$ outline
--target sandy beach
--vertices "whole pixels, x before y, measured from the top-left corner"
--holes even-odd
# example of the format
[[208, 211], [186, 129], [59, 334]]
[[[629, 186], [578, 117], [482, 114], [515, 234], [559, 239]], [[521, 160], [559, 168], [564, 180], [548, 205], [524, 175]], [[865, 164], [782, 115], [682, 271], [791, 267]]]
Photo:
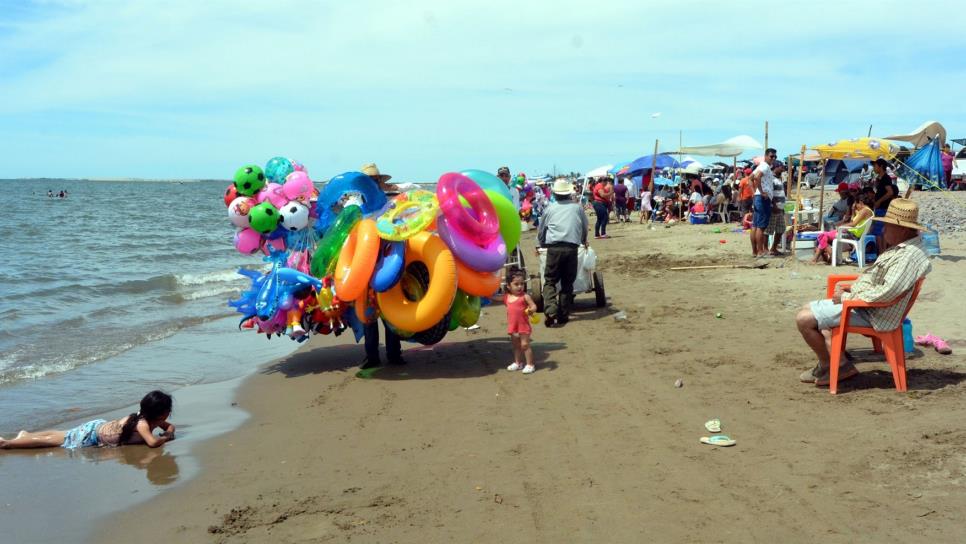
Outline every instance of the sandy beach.
[[[512, 360], [501, 307], [486, 309], [478, 330], [452, 332], [440, 345], [405, 348], [409, 366], [382, 368], [366, 380], [355, 376], [364, 350], [347, 338], [317, 337], [295, 354], [271, 364], [242, 384], [235, 401], [252, 416], [240, 429], [195, 446], [201, 475], [126, 512], [99, 522], [95, 542], [123, 542], [136, 532], [142, 542], [234, 543], [249, 542], [806, 542], [962, 542], [966, 537], [966, 431], [961, 423], [966, 416], [965, 308], [959, 299], [966, 240], [961, 233], [943, 237], [943, 256], [937, 257], [911, 316], [916, 334], [934, 333], [948, 339], [955, 353], [946, 357], [920, 348], [909, 358], [908, 393], [896, 393], [888, 367], [863, 339], [849, 341], [862, 375], [841, 384], [837, 397], [797, 379], [815, 361], [794, 327], [793, 314], [806, 301], [822, 297], [830, 268], [771, 258], [766, 269], [667, 270], [674, 266], [752, 263], [747, 235], [707, 225], [678, 225], [650, 230], [635, 223], [610, 226], [611, 239], [594, 242], [609, 297], [608, 308], [595, 309], [593, 294], [578, 295], [576, 315], [565, 328], [534, 330], [538, 372], [526, 377], [503, 369]], [[721, 449], [700, 444], [704, 421], [717, 416], [737, 446]], [[532, 249], [533, 231], [523, 241]]]

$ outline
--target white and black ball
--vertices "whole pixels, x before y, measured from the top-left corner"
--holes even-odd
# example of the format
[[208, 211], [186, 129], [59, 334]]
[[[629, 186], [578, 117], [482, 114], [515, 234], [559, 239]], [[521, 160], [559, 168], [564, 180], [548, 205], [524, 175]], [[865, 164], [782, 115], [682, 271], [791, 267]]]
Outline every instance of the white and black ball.
[[295, 231], [303, 229], [309, 225], [309, 210], [307, 206], [295, 201], [290, 201], [279, 209], [280, 215], [279, 225], [290, 231]]

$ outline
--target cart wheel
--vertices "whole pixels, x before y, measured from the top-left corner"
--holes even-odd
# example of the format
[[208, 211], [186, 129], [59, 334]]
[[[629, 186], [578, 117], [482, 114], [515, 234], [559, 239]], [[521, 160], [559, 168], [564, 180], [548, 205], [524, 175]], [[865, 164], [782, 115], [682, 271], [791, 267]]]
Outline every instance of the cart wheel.
[[598, 272], [594, 272], [593, 275], [594, 290], [596, 298], [596, 305], [599, 309], [605, 307], [607, 304], [603, 280], [601, 274]]
[[542, 285], [539, 277], [534, 277], [530, 279], [530, 291], [529, 293], [535, 304], [538, 312], [543, 312], [544, 308], [544, 302], [542, 292]]

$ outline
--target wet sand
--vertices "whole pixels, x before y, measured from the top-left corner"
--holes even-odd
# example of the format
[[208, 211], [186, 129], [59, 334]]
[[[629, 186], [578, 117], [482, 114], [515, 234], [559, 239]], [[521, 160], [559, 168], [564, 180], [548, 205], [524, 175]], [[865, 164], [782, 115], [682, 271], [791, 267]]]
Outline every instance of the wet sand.
[[[825, 274], [855, 272], [855, 267], [816, 267], [781, 259], [768, 260], [768, 269], [667, 270], [673, 266], [750, 263], [747, 235], [703, 225], [651, 230], [635, 224], [611, 226], [611, 239], [596, 242], [610, 306], [597, 310], [592, 293], [578, 296], [573, 321], [562, 329], [537, 328], [534, 337], [538, 371], [529, 376], [504, 371], [511, 358], [500, 307], [486, 310], [478, 331], [454, 331], [438, 346], [408, 349], [409, 366], [382, 368], [366, 379], [355, 376], [363, 349], [344, 338], [316, 337], [306, 348], [265, 368], [242, 385], [236, 402], [252, 416], [241, 428], [195, 447], [202, 472], [191, 481], [99, 523], [92, 542], [121, 541], [136, 533], [142, 542], [234, 543], [239, 542], [772, 542], [962, 542], [966, 537], [966, 432], [961, 423], [966, 417], [966, 338], [962, 330], [966, 309], [961, 301], [966, 237], [943, 236], [943, 249], [911, 315], [917, 335], [930, 331], [949, 340], [956, 353], [948, 357], [920, 348], [909, 358], [908, 393], [896, 393], [888, 366], [860, 338], [849, 341], [862, 375], [841, 384], [839, 396], [798, 381], [798, 374], [815, 363], [792, 323], [801, 304], [823, 296]], [[700, 444], [704, 421], [717, 416], [737, 446], [719, 449]]]

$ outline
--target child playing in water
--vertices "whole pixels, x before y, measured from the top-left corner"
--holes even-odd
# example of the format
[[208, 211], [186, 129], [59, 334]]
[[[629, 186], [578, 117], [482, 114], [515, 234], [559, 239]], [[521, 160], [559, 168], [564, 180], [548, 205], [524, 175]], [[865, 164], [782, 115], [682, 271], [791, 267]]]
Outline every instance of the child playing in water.
[[[525, 291], [526, 273], [522, 270], [515, 267], [508, 272], [508, 293], [503, 296], [507, 311], [508, 333], [511, 338], [514, 356], [514, 362], [506, 368], [510, 371], [516, 371], [522, 369], [522, 374], [529, 374], [534, 372], [533, 354], [530, 345], [530, 338], [532, 331], [529, 317], [536, 313], [537, 307], [533, 300]], [[525, 365], [521, 363], [521, 359], [525, 360]]]
[[[140, 403], [140, 411], [116, 420], [108, 421], [101, 419], [91, 421], [67, 431], [51, 430], [33, 432], [21, 431], [14, 439], [4, 439], [0, 436], [0, 449], [16, 449], [58, 447], [73, 449], [80, 447], [115, 446], [126, 444], [145, 444], [149, 447], [154, 448], [174, 439], [175, 426], [167, 421], [171, 411], [172, 397], [158, 390], [147, 393]], [[154, 429], [161, 429], [160, 437], [153, 434]]]

